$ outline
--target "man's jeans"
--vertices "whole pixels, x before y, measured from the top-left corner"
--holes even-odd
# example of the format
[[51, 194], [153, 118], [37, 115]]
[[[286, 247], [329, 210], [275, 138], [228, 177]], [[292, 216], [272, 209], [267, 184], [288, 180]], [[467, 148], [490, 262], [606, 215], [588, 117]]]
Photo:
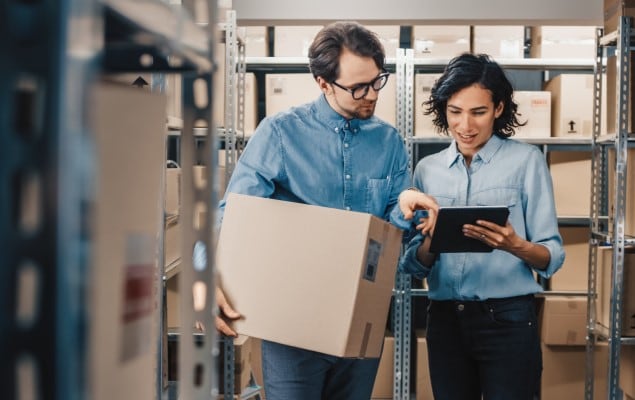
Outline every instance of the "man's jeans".
[[265, 394], [268, 400], [370, 400], [373, 386], [379, 363], [379, 358], [361, 359], [342, 358], [262, 340], [262, 353]]

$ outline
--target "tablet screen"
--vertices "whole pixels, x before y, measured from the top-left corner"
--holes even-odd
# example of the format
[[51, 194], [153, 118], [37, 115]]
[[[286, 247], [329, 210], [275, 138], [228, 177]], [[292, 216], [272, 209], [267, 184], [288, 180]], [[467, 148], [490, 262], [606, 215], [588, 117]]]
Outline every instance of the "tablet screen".
[[491, 252], [493, 248], [479, 240], [467, 237], [463, 233], [462, 228], [464, 224], [475, 224], [477, 220], [485, 220], [493, 222], [499, 225], [505, 225], [509, 214], [509, 209], [505, 206], [464, 206], [460, 207], [440, 207], [435, 227], [434, 234], [431, 240], [430, 252], [435, 253], [478, 252]]

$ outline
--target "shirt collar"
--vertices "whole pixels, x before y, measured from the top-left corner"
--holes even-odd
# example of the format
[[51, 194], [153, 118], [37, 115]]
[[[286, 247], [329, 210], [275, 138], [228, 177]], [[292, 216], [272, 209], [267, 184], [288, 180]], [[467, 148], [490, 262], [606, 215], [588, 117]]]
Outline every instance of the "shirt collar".
[[[479, 159], [486, 163], [490, 162], [494, 155], [503, 144], [505, 139], [504, 139], [497, 135], [493, 134], [483, 147], [475, 154], [474, 159], [475, 160]], [[446, 159], [448, 168], [458, 160], [460, 154], [457, 147], [455, 140], [452, 140], [451, 144], [448, 150], [447, 161]]]
[[327, 101], [325, 96], [323, 93], [314, 103], [314, 105], [318, 118], [330, 127], [333, 131], [337, 133], [348, 125], [348, 128], [355, 133], [360, 127], [360, 120], [355, 118], [355, 119], [348, 120], [334, 110]]

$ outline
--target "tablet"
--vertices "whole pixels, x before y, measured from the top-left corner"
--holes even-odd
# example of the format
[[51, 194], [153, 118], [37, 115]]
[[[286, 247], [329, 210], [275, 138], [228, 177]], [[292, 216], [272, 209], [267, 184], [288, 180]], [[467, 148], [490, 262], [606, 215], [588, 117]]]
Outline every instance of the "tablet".
[[459, 207], [440, 207], [433, 235], [431, 240], [430, 249], [430, 253], [482, 252], [491, 252], [493, 248], [479, 240], [467, 237], [463, 234], [462, 227], [466, 224], [475, 224], [477, 220], [487, 220], [503, 226], [505, 225], [509, 214], [509, 209], [505, 206], [463, 206]]

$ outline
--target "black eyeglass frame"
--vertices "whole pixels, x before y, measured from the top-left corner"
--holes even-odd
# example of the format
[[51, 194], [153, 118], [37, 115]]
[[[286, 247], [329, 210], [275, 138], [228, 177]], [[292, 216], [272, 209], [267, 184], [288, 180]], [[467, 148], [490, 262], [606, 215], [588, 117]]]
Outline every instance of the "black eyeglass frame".
[[[371, 82], [356, 85], [352, 88], [348, 88], [337, 83], [338, 82], [332, 81], [331, 83], [339, 88], [344, 90], [350, 93], [354, 100], [358, 100], [362, 99], [366, 97], [371, 87], [377, 92], [383, 88], [387, 84], [390, 72], [385, 71], [381, 73], [375, 78]], [[378, 88], [375, 87], [374, 84], [384, 78], [383, 84]], [[355, 92], [363, 88], [363, 94], [358, 97], [355, 96]]]

